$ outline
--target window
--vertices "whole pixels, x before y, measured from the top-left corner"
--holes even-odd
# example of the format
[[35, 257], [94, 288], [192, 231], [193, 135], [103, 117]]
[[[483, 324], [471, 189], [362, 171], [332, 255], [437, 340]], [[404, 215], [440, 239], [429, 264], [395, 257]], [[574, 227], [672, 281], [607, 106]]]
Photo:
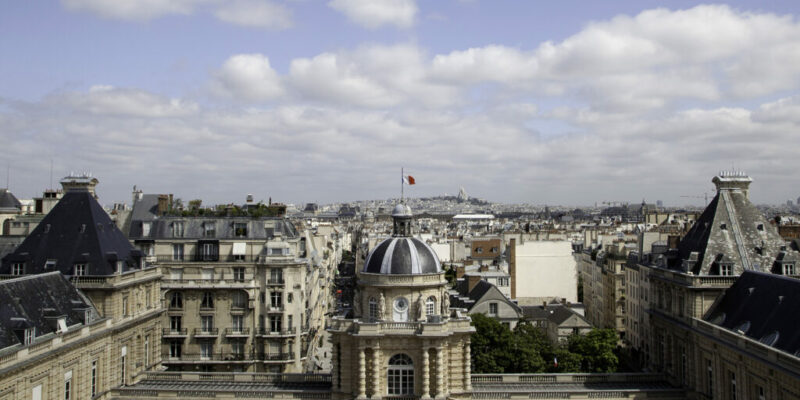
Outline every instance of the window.
[[213, 316], [212, 316], [204, 315], [206, 316], [201, 316], [201, 330], [204, 332], [211, 332], [213, 329]]
[[496, 316], [498, 312], [498, 304], [494, 302], [490, 303], [489, 304], [489, 315], [492, 316]]
[[247, 223], [234, 223], [234, 236], [238, 238], [246, 238], [247, 236]]
[[414, 395], [414, 373], [413, 364], [411, 358], [404, 354], [398, 354], [390, 357], [387, 380], [388, 395]]
[[735, 400], [737, 399], [736, 384], [736, 376], [734, 372], [729, 371], [730, 393], [730, 398], [731, 400]]
[[713, 371], [712, 364], [710, 360], [707, 360], [707, 383], [708, 395], [713, 398], [714, 393], [713, 390]]
[[206, 341], [202, 343], [201, 344], [201, 358], [206, 360], [211, 359], [213, 352], [213, 342]]
[[122, 309], [123, 317], [127, 317], [129, 315], [128, 298], [127, 296], [123, 296], [122, 303]]
[[182, 327], [182, 317], [180, 316], [170, 316], [170, 330], [173, 332], [180, 332]]
[[426, 315], [435, 315], [436, 313], [436, 301], [435, 297], [432, 296], [427, 299], [426, 304]]
[[269, 283], [283, 283], [282, 269], [278, 268], [271, 268], [270, 271], [270, 276]]
[[77, 276], [81, 276], [86, 275], [87, 271], [87, 265], [85, 264], [75, 264], [74, 269], [74, 275]]
[[244, 316], [242, 315], [232, 315], [232, 330], [236, 332], [240, 332], [243, 330]]
[[498, 278], [498, 286], [509, 286], [509, 278], [504, 278], [500, 277], [502, 278]]
[[280, 292], [271, 292], [270, 295], [271, 303], [271, 307], [276, 308], [278, 308], [282, 307], [282, 293]]
[[374, 297], [370, 297], [369, 300], [369, 318], [373, 320], [378, 318], [378, 305], [377, 301]]
[[730, 264], [721, 264], [720, 267], [720, 275], [725, 276], [731, 276], [732, 274], [732, 265]]
[[208, 221], [210, 222], [206, 222], [203, 224], [204, 232], [204, 237], [208, 238], [212, 238], [216, 237], [216, 223], [214, 222]]
[[232, 355], [238, 359], [242, 358], [244, 354], [244, 342], [239, 340], [236, 340], [231, 342], [231, 351]]
[[32, 327], [25, 329], [24, 336], [24, 345], [30, 345], [28, 344], [34, 343], [33, 342], [35, 338], [35, 327]]
[[292, 303], [293, 298], [293, 294], [292, 293], [288, 293], [287, 296], [287, 303]]
[[484, 252], [482, 247], [476, 247], [475, 250], [475, 252], [479, 254]]
[[760, 386], [757, 387], [758, 400], [764, 400], [766, 399], [764, 387]]
[[244, 282], [245, 280], [245, 268], [241, 267], [234, 267], [233, 269], [233, 273], [234, 281], [239, 282]]
[[175, 261], [180, 261], [184, 260], [184, 244], [173, 244], [172, 248], [173, 252], [172, 255], [172, 259]]
[[170, 353], [169, 354], [170, 358], [179, 358], [181, 357], [182, 349], [182, 341], [178, 340], [171, 340], [169, 349]]
[[270, 331], [273, 332], [280, 332], [281, 330], [281, 317], [279, 316], [270, 316]]
[[125, 386], [126, 382], [126, 365], [127, 347], [123, 346], [121, 350], [121, 357], [120, 359], [121, 365], [120, 369], [121, 373], [120, 377], [121, 379], [121, 385]]
[[145, 336], [144, 345], [144, 365], [146, 369], [149, 365], [149, 336]]
[[184, 236], [184, 222], [182, 221], [174, 221], [171, 226], [172, 230], [172, 237], [174, 237], [179, 238]]
[[46, 269], [44, 270], [53, 269], [56, 267], [57, 261], [58, 260], [50, 259], [50, 260], [46, 260], [44, 268]]
[[291, 330], [293, 327], [293, 315], [288, 315], [287, 318], [287, 329]]
[[216, 261], [218, 258], [218, 243], [203, 243], [201, 249], [201, 257], [203, 261]]
[[794, 275], [795, 273], [795, 269], [793, 264], [784, 264], [783, 269], [783, 274], [786, 275]]
[[71, 398], [71, 389], [72, 371], [70, 370], [65, 373], [64, 378], [64, 400], [70, 400]]
[[91, 384], [90, 382], [91, 388], [91, 397], [95, 397], [97, 393], [97, 360], [93, 360], [91, 364]]
[[279, 256], [284, 254], [284, 249], [282, 248], [270, 248], [270, 255], [272, 255]]
[[151, 223], [149, 222], [142, 222], [142, 236], [145, 237], [150, 235], [151, 225]]
[[16, 263], [12, 264], [12, 275], [23, 275], [24, 273], [24, 263]]
[[213, 293], [209, 292], [204, 292], [201, 304], [201, 308], [213, 308], [214, 306], [214, 300]]
[[170, 304], [169, 308], [178, 309], [182, 309], [183, 307], [183, 302], [182, 293], [180, 292], [172, 292], [171, 295], [170, 300]]
[[238, 309], [246, 308], [247, 300], [247, 295], [241, 291], [237, 291], [232, 294], [232, 300], [231, 307], [234, 308], [240, 308]]
[[493, 253], [498, 253], [498, 248], [496, 247], [492, 247], [490, 251]]

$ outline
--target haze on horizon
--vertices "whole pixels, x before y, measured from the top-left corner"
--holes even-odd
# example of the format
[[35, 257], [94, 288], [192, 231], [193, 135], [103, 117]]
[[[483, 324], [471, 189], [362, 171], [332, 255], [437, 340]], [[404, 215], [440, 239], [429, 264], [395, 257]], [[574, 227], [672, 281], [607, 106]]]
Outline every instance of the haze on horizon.
[[429, 2], [410, 0], [334, 0], [325, 2], [264, 0], [52, 0], [4, 3], [0, 25], [0, 137], [5, 151], [0, 161], [10, 167], [10, 190], [21, 199], [37, 196], [50, 185], [50, 159], [55, 181], [70, 172], [91, 171], [100, 181], [98, 192], [102, 203], [129, 202], [134, 184], [147, 193], [173, 193], [184, 200], [200, 198], [209, 203], [242, 202], [248, 193], [286, 203], [325, 203], [398, 197], [401, 165], [418, 180], [406, 193], [413, 197], [453, 194], [463, 185], [471, 196], [504, 203], [588, 205], [604, 201], [664, 201], [666, 205], [703, 204], [702, 199], [681, 198], [713, 193], [712, 177], [721, 170], [745, 170], [753, 179], [752, 202], [776, 204], [799, 198], [800, 142], [800, 3], [789, 1], [762, 2], [739, 0], [714, 5], [685, 1], [618, 1], [592, 5], [578, 0], [552, 3], [472, 0]]

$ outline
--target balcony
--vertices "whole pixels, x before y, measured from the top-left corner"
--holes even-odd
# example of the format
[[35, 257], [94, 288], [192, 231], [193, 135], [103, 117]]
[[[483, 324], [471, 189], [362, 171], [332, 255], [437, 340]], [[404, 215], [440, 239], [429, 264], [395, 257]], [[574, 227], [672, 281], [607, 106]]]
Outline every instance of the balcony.
[[258, 360], [266, 362], [275, 361], [289, 361], [294, 360], [294, 352], [287, 352], [285, 353], [259, 353], [255, 356]]
[[268, 305], [267, 308], [267, 312], [272, 313], [279, 313], [284, 311], [284, 307], [281, 305], [276, 306], [274, 305]]
[[162, 355], [162, 362], [167, 364], [188, 363], [214, 363], [239, 362], [251, 362], [256, 360], [256, 358], [247, 354], [225, 353], [212, 353], [208, 354], [198, 353], [183, 353], [178, 357], [171, 356], [168, 352]]
[[163, 289], [173, 289], [218, 288], [223, 288], [227, 289], [236, 288], [247, 289], [256, 287], [252, 276], [247, 276], [245, 280], [235, 279], [231, 276], [227, 277], [211, 279], [207, 279], [200, 277], [188, 277], [174, 278], [164, 275], [161, 285]]
[[219, 334], [219, 329], [217, 328], [195, 328], [194, 331], [194, 335], [192, 335], [196, 338], [215, 338], [220, 335]]
[[246, 338], [250, 336], [249, 332], [249, 328], [226, 328], [225, 331], [225, 336], [229, 338]]
[[267, 284], [270, 286], [283, 286], [285, 283], [285, 281], [281, 278], [277, 279], [268, 279]]
[[163, 328], [162, 331], [162, 337], [165, 338], [184, 338], [188, 336], [188, 333], [186, 328], [178, 329], [167, 328]]
[[292, 336], [295, 334], [296, 330], [294, 327], [282, 330], [272, 330], [267, 328], [259, 328], [257, 334], [261, 336], [269, 337], [273, 337]]

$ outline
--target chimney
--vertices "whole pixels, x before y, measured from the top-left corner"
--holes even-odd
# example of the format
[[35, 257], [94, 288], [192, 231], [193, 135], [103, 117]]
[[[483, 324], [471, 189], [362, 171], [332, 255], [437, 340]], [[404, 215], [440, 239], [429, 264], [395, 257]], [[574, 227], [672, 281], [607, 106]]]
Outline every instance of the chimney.
[[488, 272], [489, 270], [489, 266], [484, 264], [485, 265], [481, 265], [479, 270], [481, 271], [479, 272]]
[[169, 197], [166, 195], [160, 195], [158, 196], [158, 200], [157, 211], [158, 215], [163, 215], [168, 211], [169, 201]]
[[482, 280], [482, 277], [478, 275], [468, 275], [467, 278], [468, 284], [468, 288], [467, 293], [471, 292], [476, 285]]
[[508, 254], [509, 259], [508, 261], [510, 278], [511, 282], [511, 298], [516, 300], [516, 288], [517, 284], [516, 267], [516, 239], [511, 237], [510, 241]]
[[456, 279], [461, 278], [464, 276], [465, 272], [465, 267], [463, 266], [457, 266], [456, 269]]

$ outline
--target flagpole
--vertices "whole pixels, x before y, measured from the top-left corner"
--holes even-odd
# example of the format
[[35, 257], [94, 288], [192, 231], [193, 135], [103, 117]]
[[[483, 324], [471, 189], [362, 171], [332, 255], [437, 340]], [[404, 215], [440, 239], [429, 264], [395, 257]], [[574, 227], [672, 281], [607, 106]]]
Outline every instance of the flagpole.
[[401, 167], [401, 203], [403, 202], [404, 198], [404, 169], [405, 168]]

